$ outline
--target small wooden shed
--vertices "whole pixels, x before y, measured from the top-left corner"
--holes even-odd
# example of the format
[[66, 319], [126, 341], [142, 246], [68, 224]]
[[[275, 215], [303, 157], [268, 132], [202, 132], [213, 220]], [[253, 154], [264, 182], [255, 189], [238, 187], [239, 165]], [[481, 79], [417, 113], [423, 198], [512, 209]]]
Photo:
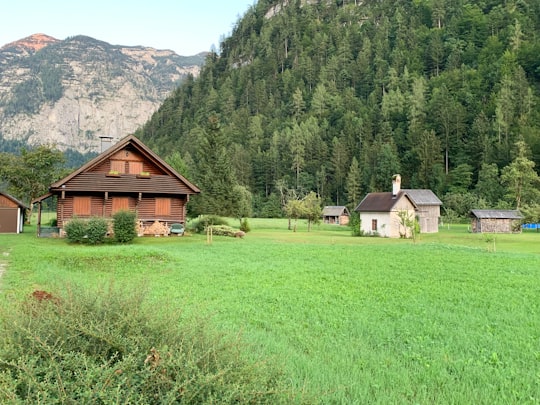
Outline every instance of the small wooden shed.
[[323, 222], [329, 224], [344, 225], [348, 225], [350, 217], [350, 212], [346, 206], [325, 206], [322, 213], [323, 218]]
[[403, 189], [416, 206], [416, 214], [420, 227], [420, 233], [437, 233], [439, 228], [440, 209], [442, 202], [430, 189]]
[[25, 212], [28, 208], [25, 204], [18, 200], [14, 197], [4, 192], [0, 192], [0, 233], [19, 233], [23, 232]]
[[518, 210], [471, 210], [471, 231], [474, 233], [505, 233], [520, 232], [521, 228], [520, 223], [523, 217]]

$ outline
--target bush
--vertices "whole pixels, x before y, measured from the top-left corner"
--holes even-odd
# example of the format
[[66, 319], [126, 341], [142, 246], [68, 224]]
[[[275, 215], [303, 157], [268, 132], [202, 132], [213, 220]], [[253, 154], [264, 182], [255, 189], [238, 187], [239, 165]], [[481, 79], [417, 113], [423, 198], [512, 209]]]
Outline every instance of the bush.
[[64, 294], [51, 294], [44, 291], [36, 291], [24, 301], [1, 306], [0, 314], [0, 403], [131, 403], [135, 404], [180, 403], [186, 404], [229, 403], [290, 403], [295, 401], [285, 389], [279, 371], [268, 362], [253, 363], [240, 351], [246, 347], [238, 338], [229, 338], [214, 331], [208, 320], [165, 316], [155, 312], [156, 306], [146, 306], [142, 289], [123, 292], [109, 286], [95, 291], [84, 288], [68, 288]]
[[115, 240], [119, 243], [130, 243], [134, 240], [137, 235], [136, 228], [136, 213], [129, 211], [117, 211], [113, 216], [113, 228], [114, 236]]
[[85, 238], [87, 234], [87, 230], [86, 221], [82, 219], [78, 218], [73, 218], [63, 226], [66, 233], [66, 237], [69, 242], [74, 243], [83, 243]]
[[213, 235], [222, 236], [226, 236], [235, 237], [238, 232], [238, 230], [226, 225], [213, 225], [212, 227], [211, 225], [212, 233]]
[[86, 226], [87, 237], [86, 242], [93, 245], [102, 243], [106, 237], [108, 229], [108, 222], [105, 218], [99, 217], [93, 217], [87, 221]]
[[212, 215], [208, 215], [206, 216], [201, 216], [195, 220], [190, 223], [190, 230], [196, 233], [205, 233], [208, 226], [211, 225], [228, 225], [227, 220], [218, 216]]
[[350, 215], [349, 222], [348, 226], [350, 227], [352, 236], [362, 236], [361, 223], [361, 221], [359, 213], [355, 211], [353, 211]]
[[251, 229], [249, 224], [247, 218], [243, 218], [241, 221], [240, 230], [246, 233], [250, 232]]

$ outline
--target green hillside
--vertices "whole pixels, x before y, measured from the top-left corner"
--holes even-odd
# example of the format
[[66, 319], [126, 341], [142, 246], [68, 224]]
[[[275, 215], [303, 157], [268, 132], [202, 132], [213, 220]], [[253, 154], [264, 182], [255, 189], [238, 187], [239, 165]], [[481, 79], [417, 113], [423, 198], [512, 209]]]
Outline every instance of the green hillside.
[[[188, 80], [168, 98], [137, 135], [164, 158], [174, 158], [203, 190], [217, 190], [213, 181], [232, 181], [252, 192], [255, 216], [273, 215], [285, 190], [300, 196], [315, 190], [325, 203], [355, 206], [368, 191], [391, 191], [391, 175], [401, 173], [406, 188], [432, 188], [441, 198], [450, 212], [465, 215], [471, 207], [519, 207], [530, 213], [539, 202], [540, 132], [540, 3], [536, 1], [455, 0], [371, 1], [347, 0], [308, 2], [296, 0], [283, 7], [282, 2], [264, 0], [251, 7], [221, 44], [220, 51], [209, 55], [199, 78]], [[216, 160], [220, 169], [210, 167]]]

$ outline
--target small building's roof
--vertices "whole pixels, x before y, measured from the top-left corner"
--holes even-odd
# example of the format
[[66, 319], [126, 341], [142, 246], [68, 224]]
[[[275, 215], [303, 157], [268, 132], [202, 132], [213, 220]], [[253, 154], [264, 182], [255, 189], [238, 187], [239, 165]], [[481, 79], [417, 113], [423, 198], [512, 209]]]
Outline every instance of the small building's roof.
[[438, 198], [432, 190], [428, 189], [402, 189], [402, 191], [405, 191], [410, 198], [417, 206], [432, 205], [442, 205], [442, 201]]
[[21, 208], [28, 209], [30, 208], [25, 204], [11, 195], [4, 192], [0, 191], [0, 195], [4, 196], [7, 199], [11, 201], [15, 204]]
[[346, 206], [326, 206], [323, 208], [322, 215], [325, 216], [334, 216], [349, 215], [349, 211]]
[[391, 192], [369, 193], [360, 203], [355, 209], [355, 211], [364, 212], [390, 212], [394, 206], [400, 199], [404, 197], [409, 199], [415, 208], [416, 206], [415, 202], [409, 197], [405, 191], [401, 190], [396, 196]]
[[480, 219], [522, 219], [523, 217], [518, 210], [471, 210], [471, 216]]

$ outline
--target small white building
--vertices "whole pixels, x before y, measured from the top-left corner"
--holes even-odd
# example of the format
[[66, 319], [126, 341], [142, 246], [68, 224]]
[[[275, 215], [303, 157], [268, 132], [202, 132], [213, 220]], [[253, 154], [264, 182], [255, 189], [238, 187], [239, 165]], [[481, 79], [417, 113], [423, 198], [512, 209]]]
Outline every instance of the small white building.
[[393, 191], [389, 192], [369, 193], [354, 210], [360, 213], [361, 226], [361, 230], [364, 235], [378, 235], [383, 237], [398, 238], [403, 236], [410, 237], [410, 230], [403, 226], [400, 216], [404, 214], [410, 219], [414, 219], [416, 214], [416, 206], [406, 192], [400, 189], [401, 179], [400, 175], [395, 175], [393, 179]]

